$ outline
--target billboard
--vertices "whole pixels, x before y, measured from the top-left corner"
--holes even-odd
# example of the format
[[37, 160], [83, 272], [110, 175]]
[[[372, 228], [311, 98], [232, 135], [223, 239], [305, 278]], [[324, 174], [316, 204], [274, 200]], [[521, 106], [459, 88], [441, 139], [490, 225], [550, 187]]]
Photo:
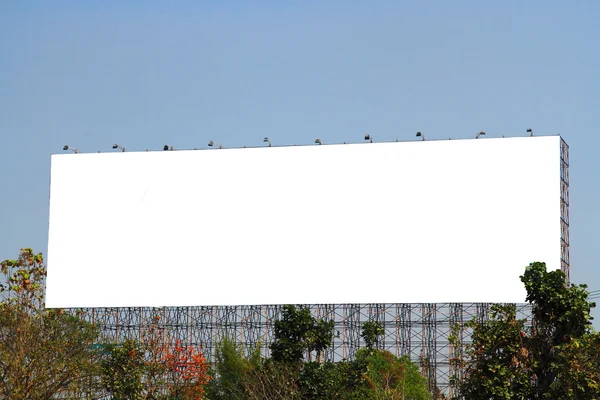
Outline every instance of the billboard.
[[151, 152], [131, 152], [52, 155], [51, 164], [50, 210], [46, 307], [100, 307], [360, 303], [523, 302], [526, 295], [519, 278], [530, 261], [546, 261], [549, 270], [560, 269], [560, 136], [404, 142]]

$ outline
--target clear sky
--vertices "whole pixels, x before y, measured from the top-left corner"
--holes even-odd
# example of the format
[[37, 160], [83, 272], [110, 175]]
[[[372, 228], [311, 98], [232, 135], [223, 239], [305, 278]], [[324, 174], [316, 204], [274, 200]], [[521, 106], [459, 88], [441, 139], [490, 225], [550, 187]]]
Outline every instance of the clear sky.
[[561, 134], [570, 145], [571, 241], [572, 280], [600, 290], [598, 259], [600, 216], [600, 139], [596, 131], [600, 124], [600, 4], [597, 0], [561, 1], [439, 1], [417, 2], [387, 1], [177, 1], [104, 1], [0, 2], [0, 136], [2, 140], [0, 163], [0, 259], [15, 257], [22, 246], [46, 253], [47, 244], [50, 153], [61, 152], [64, 144], [86, 152], [109, 151], [115, 142], [131, 150], [159, 149], [166, 144], [181, 148], [205, 147], [210, 139], [228, 146], [261, 145], [265, 135], [275, 144], [310, 144], [317, 136], [325, 142], [360, 142], [366, 132], [372, 134], [376, 141], [411, 140], [419, 130], [429, 138], [467, 138], [484, 129], [488, 137], [525, 135], [527, 127], [539, 134]]

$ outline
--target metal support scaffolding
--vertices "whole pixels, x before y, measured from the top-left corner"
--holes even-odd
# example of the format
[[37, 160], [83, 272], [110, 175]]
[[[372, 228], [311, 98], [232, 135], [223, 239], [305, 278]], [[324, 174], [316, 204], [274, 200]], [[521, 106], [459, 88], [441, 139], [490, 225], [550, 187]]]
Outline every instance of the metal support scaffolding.
[[561, 137], [560, 159], [561, 157], [560, 176], [561, 180], [560, 183], [561, 193], [560, 197], [561, 205], [561, 269], [566, 275], [568, 281], [570, 281], [569, 231], [569, 160], [569, 147], [565, 141]]
[[[406, 355], [421, 368], [422, 373], [428, 380], [431, 390], [445, 394], [451, 394], [450, 377], [459, 372], [451, 365], [450, 358], [459, 354], [461, 349], [452, 348], [448, 339], [454, 325], [462, 326], [466, 322], [475, 318], [479, 321], [486, 320], [491, 303], [445, 303], [397, 304], [329, 304], [307, 305], [315, 317], [335, 321], [333, 345], [323, 354], [326, 361], [339, 361], [352, 359], [357, 350], [365, 345], [360, 337], [362, 324], [368, 321], [377, 321], [383, 326], [385, 332], [378, 344], [378, 348], [387, 350], [398, 356]], [[83, 318], [99, 326], [106, 342], [121, 342], [127, 339], [143, 340], [145, 330], [154, 322], [171, 342], [178, 340], [187, 345], [202, 346], [205, 355], [210, 361], [215, 359], [216, 344], [226, 336], [248, 349], [260, 347], [263, 355], [269, 356], [269, 345], [273, 338], [273, 322], [281, 317], [282, 305], [264, 305], [260, 306], [231, 306], [143, 308], [138, 307], [124, 308], [108, 308], [70, 309], [72, 313], [82, 312]], [[469, 342], [469, 336], [466, 332], [461, 338], [462, 347]]]

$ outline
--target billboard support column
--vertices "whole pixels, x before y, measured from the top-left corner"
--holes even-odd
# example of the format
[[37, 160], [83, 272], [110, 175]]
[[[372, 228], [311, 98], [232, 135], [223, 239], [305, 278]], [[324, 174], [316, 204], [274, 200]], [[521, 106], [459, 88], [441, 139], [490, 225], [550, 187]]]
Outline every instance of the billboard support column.
[[561, 189], [561, 270], [565, 273], [567, 281], [570, 282], [570, 268], [569, 245], [569, 169], [569, 147], [565, 141], [561, 138], [560, 145], [561, 145], [560, 154], [561, 162], [560, 173], [561, 179], [560, 183]]

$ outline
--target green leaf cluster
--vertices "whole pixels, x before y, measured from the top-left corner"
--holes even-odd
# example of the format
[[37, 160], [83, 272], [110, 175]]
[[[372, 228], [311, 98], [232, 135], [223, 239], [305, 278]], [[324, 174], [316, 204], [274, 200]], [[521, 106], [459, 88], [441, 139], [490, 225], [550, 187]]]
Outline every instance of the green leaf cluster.
[[[537, 262], [529, 265], [521, 278], [527, 292], [527, 301], [531, 307], [531, 323], [524, 318], [517, 318], [516, 305], [496, 304], [492, 306], [489, 320], [482, 322], [473, 320], [464, 327], [472, 332], [472, 344], [466, 346], [465, 353], [452, 361], [464, 375], [452, 379], [458, 386], [457, 398], [477, 400], [516, 399], [574, 399], [582, 400], [599, 398], [600, 350], [598, 333], [592, 332], [590, 310], [596, 305], [588, 301], [588, 294], [585, 285], [570, 285], [561, 271], [547, 271], [544, 263]], [[450, 337], [455, 347], [460, 347], [458, 329]]]
[[275, 361], [300, 363], [303, 359], [306, 352], [311, 360], [312, 358], [312, 351], [316, 352], [317, 359], [319, 359], [323, 351], [330, 346], [333, 340], [333, 334], [334, 322], [314, 318], [311, 313], [309, 308], [303, 306], [285, 305], [282, 310], [282, 318], [274, 322], [274, 331], [275, 339], [270, 346], [272, 356]]
[[361, 336], [365, 342], [365, 345], [368, 350], [372, 350], [377, 343], [380, 336], [384, 335], [385, 331], [383, 326], [379, 323], [375, 321], [368, 321], [363, 324], [362, 329]]
[[[207, 391], [208, 399], [275, 399], [328, 400], [333, 399], [356, 400], [401, 399], [426, 400], [430, 398], [426, 379], [420, 373], [418, 367], [406, 357], [399, 358], [386, 351], [371, 348], [360, 350], [354, 360], [339, 362], [324, 362], [318, 355], [330, 346], [333, 338], [333, 322], [315, 319], [307, 308], [288, 305], [283, 308], [281, 319], [275, 322], [275, 338], [271, 346], [271, 358], [261, 358], [258, 348], [247, 355], [229, 339], [225, 339], [217, 346], [217, 361], [213, 369], [214, 375]], [[381, 324], [374, 322], [363, 325], [363, 331], [373, 340], [368, 343], [374, 344], [383, 331]], [[317, 352], [316, 361], [310, 360], [311, 351]], [[306, 353], [310, 358], [305, 360]]]
[[99, 354], [90, 348], [99, 336], [97, 328], [75, 316], [60, 310], [48, 310], [43, 307], [43, 289], [46, 272], [41, 254], [36, 254], [30, 249], [22, 249], [18, 259], [4, 261], [0, 264], [1, 280], [7, 283], [0, 285], [0, 399], [49, 399], [59, 395], [64, 398], [81, 397], [99, 388], [97, 383]]
[[411, 362], [408, 356], [397, 357], [388, 351], [362, 349], [357, 352], [356, 357], [358, 361], [363, 361], [366, 365], [366, 372], [365, 376], [374, 399], [401, 399], [428, 400], [431, 395], [428, 389], [428, 384], [427, 380], [420, 372], [418, 366]]
[[241, 347], [236, 345], [234, 341], [225, 336], [222, 341], [217, 344], [216, 355], [216, 361], [210, 375], [219, 379], [212, 379], [209, 383], [207, 389], [208, 398], [215, 400], [239, 399], [245, 397], [245, 393], [244, 382], [250, 372], [259, 368], [262, 362], [260, 351], [260, 347], [258, 346], [246, 355]]
[[111, 344], [106, 346], [105, 351], [109, 354], [101, 361], [102, 375], [102, 382], [104, 387], [114, 400], [140, 400], [144, 398], [144, 386], [142, 381], [145, 365], [143, 352], [137, 342], [132, 340], [127, 340], [120, 344]]

